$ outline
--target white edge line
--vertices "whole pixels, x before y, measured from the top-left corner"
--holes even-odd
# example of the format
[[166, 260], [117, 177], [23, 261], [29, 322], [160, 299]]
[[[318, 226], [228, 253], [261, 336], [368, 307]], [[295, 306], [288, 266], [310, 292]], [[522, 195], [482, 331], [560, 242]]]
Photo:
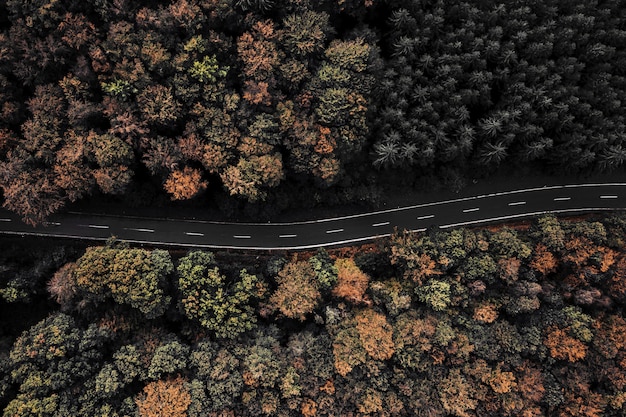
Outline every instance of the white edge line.
[[372, 227], [377, 227], [389, 225], [391, 223], [388, 221], [386, 222], [376, 223], [372, 224]]
[[509, 206], [525, 205], [527, 201], [517, 201], [519, 202], [514, 202], [508, 203], [508, 207]]
[[505, 220], [523, 217], [529, 217], [553, 213], [581, 212], [588, 211], [613, 211], [622, 210], [624, 209], [602, 208], [579, 208], [577, 209], [565, 209], [551, 210], [541, 211], [496, 217], [478, 220], [454, 223], [446, 225], [440, 225], [439, 228], [448, 228], [461, 226], [473, 224], [493, 222], [496, 221]]
[[601, 194], [600, 199], [616, 199], [619, 197], [616, 195], [602, 195]]
[[[126, 239], [119, 239], [122, 241], [141, 244], [183, 247], [218, 249], [251, 250], [264, 250], [268, 251], [279, 250], [300, 250], [311, 249], [321, 247], [341, 245], [383, 238], [391, 236], [391, 233], [358, 238], [339, 241], [316, 244], [287, 247], [263, 247], [225, 246], [206, 244], [190, 244], [167, 242], [154, 242], [142, 240]], [[548, 210], [486, 219], [439, 226], [441, 228], [448, 228], [462, 225], [484, 223], [512, 218], [529, 217], [553, 213], [596, 211], [624, 211], [624, 209], [616, 208], [582, 208], [576, 209]], [[28, 232], [0, 231], [0, 234], [19, 235], [25, 235], [45, 237], [73, 238], [83, 240], [105, 241], [109, 238], [99, 237], [86, 237], [73, 235], [51, 234]], [[420, 232], [426, 229], [417, 229], [410, 232]]]
[[417, 217], [417, 220], [421, 220], [433, 218], [436, 216], [432, 214], [430, 215], [426, 215]]
[[[516, 194], [527, 192], [562, 189], [572, 188], [626, 186], [626, 183], [589, 183], [587, 184], [577, 184], [555, 185], [506, 191], [474, 196], [465, 197], [454, 199], [420, 204], [366, 213], [362, 213], [331, 218], [312, 220], [289, 222], [263, 223], [245, 222], [238, 223], [232, 222], [228, 222], [197, 220], [168, 218], [146, 218], [135, 216], [111, 216], [100, 214], [96, 214], [96, 216], [105, 217], [114, 217], [137, 218], [151, 220], [162, 220], [180, 222], [212, 224], [233, 225], [275, 226], [320, 223], [375, 215], [409, 210], [418, 208], [435, 206], [465, 201]], [[68, 212], [70, 214], [90, 214], [92, 213]]]
[[342, 232], [345, 230], [343, 229], [334, 229], [332, 230], [327, 230], [325, 233], [329, 234]]

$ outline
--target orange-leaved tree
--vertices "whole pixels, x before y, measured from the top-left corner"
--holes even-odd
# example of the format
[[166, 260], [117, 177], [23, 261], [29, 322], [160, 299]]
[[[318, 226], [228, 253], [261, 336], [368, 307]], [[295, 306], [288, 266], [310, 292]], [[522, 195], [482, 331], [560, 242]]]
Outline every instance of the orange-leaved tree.
[[550, 273], [555, 271], [557, 267], [557, 259], [552, 252], [550, 252], [544, 244], [540, 243], [536, 245], [533, 258], [530, 264], [531, 267], [545, 276]]
[[365, 293], [368, 286], [369, 278], [367, 274], [362, 271], [355, 263], [353, 259], [349, 258], [342, 258], [335, 261], [335, 265], [338, 274], [337, 278], [337, 282], [332, 292], [335, 296], [343, 298], [350, 302], [357, 303], [365, 301]]
[[164, 184], [164, 188], [171, 196], [172, 200], [183, 200], [190, 199], [206, 189], [207, 185], [206, 181], [202, 180], [202, 174], [200, 170], [186, 166], [182, 171], [177, 169], [171, 172]]
[[278, 274], [276, 280], [279, 286], [270, 298], [270, 303], [286, 317], [298, 319], [302, 321], [306, 318], [306, 315], [312, 312], [317, 305], [321, 297], [315, 272], [312, 265], [308, 262], [304, 261], [295, 261], [287, 264]]
[[385, 360], [391, 358], [396, 349], [393, 340], [393, 327], [386, 321], [386, 316], [371, 309], [366, 309], [359, 312], [355, 315], [356, 327], [361, 342], [368, 355], [377, 360]]
[[584, 343], [568, 334], [569, 327], [562, 329], [555, 326], [550, 326], [547, 331], [547, 335], [544, 342], [545, 346], [549, 348], [551, 357], [560, 360], [566, 360], [570, 362], [575, 362], [584, 359], [587, 353], [587, 347]]
[[186, 385], [186, 381], [179, 375], [176, 379], [160, 380], [148, 383], [144, 388], [142, 393], [135, 399], [140, 417], [186, 417], [188, 408], [191, 403], [191, 396]]

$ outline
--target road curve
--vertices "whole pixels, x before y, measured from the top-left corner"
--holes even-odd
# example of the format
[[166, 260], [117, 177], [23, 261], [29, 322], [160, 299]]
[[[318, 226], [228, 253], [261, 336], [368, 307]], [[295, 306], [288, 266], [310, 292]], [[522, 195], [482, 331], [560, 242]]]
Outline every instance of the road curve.
[[112, 236], [128, 242], [181, 247], [219, 249], [272, 250], [298, 250], [329, 246], [347, 245], [390, 235], [395, 228], [413, 231], [423, 231], [430, 227], [438, 227], [442, 229], [518, 220], [548, 213], [561, 214], [573, 214], [626, 209], [626, 183], [607, 183], [597, 184], [586, 183], [582, 184], [557, 185], [500, 192], [426, 203], [392, 209], [319, 220], [285, 223], [238, 223], [111, 216], [80, 213], [66, 213], [53, 216], [47, 224], [33, 228], [21, 222], [17, 215], [0, 210], [0, 233], [7, 234], [74, 238], [103, 241]]

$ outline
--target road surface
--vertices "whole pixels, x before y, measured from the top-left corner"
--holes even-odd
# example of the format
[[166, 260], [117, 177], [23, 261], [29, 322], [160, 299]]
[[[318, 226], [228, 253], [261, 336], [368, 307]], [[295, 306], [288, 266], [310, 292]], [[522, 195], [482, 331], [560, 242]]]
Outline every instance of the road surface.
[[606, 183], [602, 184], [580, 184], [558, 185], [507, 191], [420, 204], [412, 206], [319, 220], [285, 223], [229, 223], [173, 219], [163, 219], [111, 216], [82, 213], [66, 213], [53, 216], [47, 224], [34, 228], [21, 222], [18, 216], [6, 211], [0, 211], [0, 233], [18, 235], [29, 235], [85, 239], [103, 241], [112, 236], [127, 242], [196, 248], [263, 250], [295, 250], [352, 244], [390, 235], [396, 228], [400, 230], [423, 231], [430, 227], [449, 228], [512, 221], [549, 213], [560, 214], [573, 214], [626, 209], [626, 183]]

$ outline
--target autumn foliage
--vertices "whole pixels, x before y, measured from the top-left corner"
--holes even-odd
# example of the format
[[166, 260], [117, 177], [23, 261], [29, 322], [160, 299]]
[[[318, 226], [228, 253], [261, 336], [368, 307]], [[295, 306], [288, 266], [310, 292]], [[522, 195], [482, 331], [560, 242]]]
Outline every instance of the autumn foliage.
[[355, 317], [356, 327], [362, 345], [368, 355], [377, 360], [385, 360], [390, 358], [393, 354], [395, 350], [394, 343], [392, 337], [393, 329], [387, 321], [385, 316], [370, 309], [360, 311]]
[[550, 356], [556, 359], [565, 360], [571, 362], [575, 362], [584, 359], [587, 353], [587, 346], [579, 340], [574, 338], [568, 334], [569, 328], [562, 329], [554, 327], [548, 329], [546, 337], [545, 344], [550, 350]]
[[207, 188], [207, 182], [202, 180], [202, 174], [199, 170], [186, 167], [182, 170], [173, 171], [166, 180], [164, 186], [165, 190], [170, 194], [173, 200], [184, 200], [192, 198]]
[[309, 262], [302, 261], [288, 263], [279, 273], [277, 277], [278, 287], [271, 297], [270, 302], [278, 311], [286, 317], [298, 319], [302, 321], [305, 320], [307, 314], [311, 313], [316, 306], [321, 297], [313, 268]]
[[340, 258], [334, 262], [338, 272], [337, 283], [333, 290], [333, 295], [346, 299], [348, 301], [355, 303], [363, 302], [365, 299], [365, 293], [367, 289], [369, 281], [369, 277], [362, 271], [358, 267], [352, 258]]
[[[624, 298], [618, 288], [623, 277], [626, 224], [619, 216], [599, 222], [536, 221], [527, 231], [464, 230], [396, 235], [388, 241], [350, 249], [255, 256], [195, 251], [173, 258], [167, 251], [132, 248], [115, 241], [74, 256], [57, 252], [33, 265], [12, 262], [3, 251], [0, 260], [13, 280], [1, 282], [0, 296], [7, 300], [22, 299], [36, 287], [24, 278], [44, 272], [48, 292], [64, 312], [55, 312], [15, 337], [0, 364], [0, 393], [6, 397], [6, 416], [47, 415], [236, 416], [287, 415], [420, 416], [623, 416], [626, 409], [626, 321], [622, 315]], [[547, 226], [557, 239], [548, 246], [537, 229]], [[413, 269], [420, 266], [433, 269], [418, 279]]]
[[188, 408], [191, 402], [191, 397], [186, 386], [186, 382], [181, 376], [170, 380], [160, 380], [148, 383], [144, 388], [142, 395], [138, 397], [136, 401], [140, 417], [186, 417]]

